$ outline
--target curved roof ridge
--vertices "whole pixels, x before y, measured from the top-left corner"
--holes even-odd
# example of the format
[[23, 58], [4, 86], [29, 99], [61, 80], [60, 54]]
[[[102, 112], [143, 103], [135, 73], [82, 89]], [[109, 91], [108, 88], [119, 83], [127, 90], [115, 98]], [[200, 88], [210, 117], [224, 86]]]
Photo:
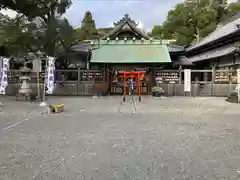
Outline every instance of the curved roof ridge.
[[124, 25], [128, 24], [130, 27], [131, 28], [137, 33], [141, 36], [145, 38], [146, 39], [150, 39], [150, 37], [140, 29], [136, 27], [133, 23], [130, 22], [129, 18], [125, 18], [125, 20], [118, 25], [111, 31], [104, 36], [105, 37], [99, 38], [102, 40], [107, 38], [108, 37], [113, 35], [124, 27]]

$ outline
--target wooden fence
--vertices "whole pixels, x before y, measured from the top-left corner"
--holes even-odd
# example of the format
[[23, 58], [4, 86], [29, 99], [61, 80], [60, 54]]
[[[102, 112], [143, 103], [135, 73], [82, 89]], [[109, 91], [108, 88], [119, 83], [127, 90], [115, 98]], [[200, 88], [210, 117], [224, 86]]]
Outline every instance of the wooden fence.
[[[236, 87], [237, 83], [237, 74], [236, 70], [214, 70], [216, 71], [210, 70], [191, 70], [191, 88], [190, 95], [193, 96], [226, 96]], [[184, 88], [184, 70], [179, 71], [173, 70], [157, 70], [155, 76], [159, 76], [162, 78], [163, 82], [162, 86], [167, 96], [183, 96], [185, 95]]]
[[[236, 74], [236, 70], [218, 70], [214, 71], [208, 70], [191, 70], [191, 96], [226, 96], [236, 87], [237, 79]], [[108, 73], [100, 70], [85, 70], [76, 69], [72, 70], [57, 70], [55, 75], [56, 79], [56, 87], [53, 95], [77, 96], [82, 95], [92, 95], [93, 93], [92, 88], [94, 83], [100, 83], [104, 81], [108, 80]], [[162, 85], [166, 96], [184, 96], [184, 70], [179, 71], [175, 70], [157, 70], [153, 76], [153, 78], [160, 76], [163, 82]], [[20, 71], [9, 71], [8, 76], [8, 80], [9, 84], [7, 88], [7, 95], [16, 95], [21, 84], [19, 80]], [[37, 91], [37, 73], [30, 73], [31, 80], [29, 81], [33, 91]], [[111, 86], [111, 90], [121, 95], [121, 87]], [[43, 91], [44, 73], [40, 73], [40, 87]], [[64, 73], [66, 80], [64, 83], [64, 86], [60, 86], [61, 78]], [[146, 85], [141, 88], [144, 93], [151, 93]]]
[[[56, 80], [56, 87], [53, 95], [75, 96], [82, 95], [92, 95], [92, 88], [94, 83], [103, 82], [105, 77], [103, 71], [97, 70], [79, 70], [76, 69], [72, 70], [56, 70], [55, 74]], [[7, 95], [16, 95], [21, 85], [21, 83], [19, 80], [20, 72], [18, 71], [9, 71], [8, 74], [8, 86], [6, 91]], [[34, 92], [37, 92], [37, 73], [31, 73], [28, 75], [32, 78], [29, 82], [29, 83]], [[40, 90], [43, 91], [44, 79], [45, 75], [42, 71], [39, 76], [40, 78]], [[63, 86], [59, 84], [64, 81], [62, 79], [62, 75], [64, 75], [65, 79]]]

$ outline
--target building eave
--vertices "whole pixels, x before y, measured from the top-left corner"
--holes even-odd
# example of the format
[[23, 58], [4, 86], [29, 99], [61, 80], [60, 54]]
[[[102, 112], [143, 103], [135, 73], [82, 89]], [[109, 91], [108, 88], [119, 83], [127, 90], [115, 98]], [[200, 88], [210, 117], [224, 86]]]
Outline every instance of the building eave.
[[203, 40], [196, 44], [187, 48], [186, 51], [188, 52], [195, 51], [199, 49], [203, 48], [207, 46], [210, 46], [215, 43], [222, 40], [222, 39], [226, 39], [227, 37], [235, 34], [240, 32], [240, 18], [238, 18], [226, 24], [221, 26], [215, 30], [206, 37]]
[[238, 44], [239, 43], [234, 43], [236, 44], [230, 44], [226, 46], [224, 46], [214, 49], [201, 53], [200, 54], [188, 57], [187, 58], [191, 61], [195, 63], [198, 62], [206, 60], [209, 60], [218, 58], [234, 53], [236, 51]]

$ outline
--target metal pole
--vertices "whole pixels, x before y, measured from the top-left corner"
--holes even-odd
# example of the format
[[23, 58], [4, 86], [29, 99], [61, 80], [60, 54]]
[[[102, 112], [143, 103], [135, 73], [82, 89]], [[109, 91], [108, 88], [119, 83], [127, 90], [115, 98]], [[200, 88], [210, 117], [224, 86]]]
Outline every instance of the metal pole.
[[44, 80], [43, 87], [43, 92], [42, 96], [42, 100], [44, 103], [46, 98], [45, 97], [45, 91], [46, 87], [45, 82]]
[[[40, 106], [46, 106], [47, 105], [45, 101], [45, 87], [46, 87], [45, 83], [45, 79], [46, 77], [44, 73], [44, 77], [43, 88], [42, 101], [40, 104]], [[45, 65], [45, 74], [46, 72], [46, 68], [48, 68], [48, 64], [47, 63], [49, 62], [46, 62]], [[47, 60], [46, 59], [46, 61], [47, 61]], [[47, 65], [47, 66], [46, 67], [46, 65]]]

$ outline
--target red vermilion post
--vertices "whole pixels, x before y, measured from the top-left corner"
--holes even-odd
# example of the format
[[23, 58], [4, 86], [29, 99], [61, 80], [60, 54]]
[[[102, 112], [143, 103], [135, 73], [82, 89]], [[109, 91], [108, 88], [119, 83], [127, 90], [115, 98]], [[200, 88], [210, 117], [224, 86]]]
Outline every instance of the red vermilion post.
[[126, 72], [123, 72], [124, 76], [123, 75], [124, 81], [123, 86], [124, 90], [123, 88], [123, 95], [125, 99], [126, 93]]
[[139, 101], [141, 101], [140, 87], [140, 84], [141, 72], [138, 72], [137, 75], [137, 79], [138, 93]]
[[137, 79], [137, 85], [138, 91], [139, 101], [141, 101], [141, 96], [140, 85], [140, 81], [142, 73], [143, 72], [121, 72], [119, 73], [124, 75], [120, 76], [121, 79], [122, 77], [124, 81], [123, 84], [123, 101], [125, 101], [126, 97], [125, 99], [126, 95], [126, 85], [127, 87], [126, 82], [126, 78], [130, 77], [133, 82], [134, 77], [135, 78]]

